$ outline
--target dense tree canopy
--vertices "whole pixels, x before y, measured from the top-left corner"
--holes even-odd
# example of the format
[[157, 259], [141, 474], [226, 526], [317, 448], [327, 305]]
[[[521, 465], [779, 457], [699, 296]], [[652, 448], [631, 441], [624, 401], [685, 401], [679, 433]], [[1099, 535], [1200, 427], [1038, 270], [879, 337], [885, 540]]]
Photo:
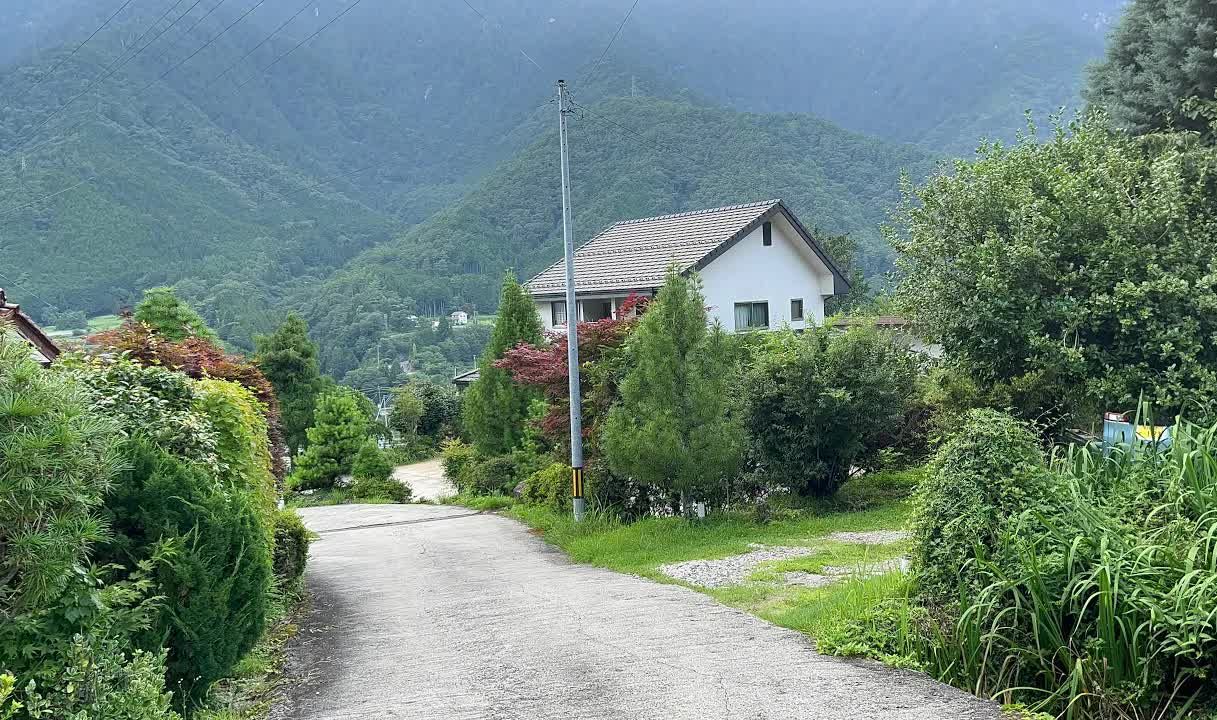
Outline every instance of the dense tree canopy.
[[1138, 133], [1176, 129], [1210, 133], [1210, 116], [1199, 111], [1203, 103], [1211, 106], [1217, 96], [1217, 4], [1203, 0], [1134, 0], [1127, 8], [1110, 41], [1105, 59], [1091, 70], [1086, 96], [1092, 104], [1104, 108], [1116, 126]]
[[156, 287], [145, 291], [143, 298], [135, 308], [134, 319], [148, 326], [165, 338], [172, 341], [181, 341], [191, 337], [197, 337], [213, 340], [217, 339], [215, 333], [207, 325], [206, 321], [192, 308], [178, 297], [171, 287]]
[[975, 161], [957, 161], [953, 171], [909, 191], [895, 243], [900, 253], [900, 297], [930, 339], [942, 343], [948, 356], [988, 394], [990, 402], [1052, 425], [1071, 421], [1088, 427], [1104, 411], [1134, 411], [1143, 397], [1164, 419], [1180, 413], [1197, 420], [1217, 418], [1217, 312], [1217, 246], [1211, 241], [1217, 231], [1217, 158], [1185, 137], [1140, 139], [1107, 130], [1103, 118], [1091, 116], [1042, 143], [1031, 137], [1013, 148], [987, 147]]

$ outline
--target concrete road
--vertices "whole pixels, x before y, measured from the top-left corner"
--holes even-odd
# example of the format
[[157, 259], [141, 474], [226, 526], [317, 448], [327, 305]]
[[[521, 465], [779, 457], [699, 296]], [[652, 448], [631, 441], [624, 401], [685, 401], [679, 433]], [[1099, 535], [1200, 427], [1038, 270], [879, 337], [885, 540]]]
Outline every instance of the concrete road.
[[414, 499], [432, 501], [455, 494], [456, 490], [444, 476], [440, 459], [436, 458], [425, 462], [398, 466], [394, 469], [393, 478], [399, 481], [408, 483], [413, 492]]
[[919, 674], [817, 655], [804, 637], [721, 605], [697, 592], [572, 563], [511, 519], [445, 506], [351, 506], [305, 508], [305, 523], [321, 534], [311, 551], [307, 579], [315, 601], [289, 654], [290, 695], [273, 717], [294, 720], [338, 720], [408, 718], [412, 720], [517, 719], [861, 719], [997, 718], [997, 708]]

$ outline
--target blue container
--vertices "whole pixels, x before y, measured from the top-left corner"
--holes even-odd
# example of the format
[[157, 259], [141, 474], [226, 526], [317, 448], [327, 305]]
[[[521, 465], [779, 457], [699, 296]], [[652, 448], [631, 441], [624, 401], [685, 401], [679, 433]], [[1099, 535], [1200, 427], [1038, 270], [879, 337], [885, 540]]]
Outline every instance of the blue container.
[[1104, 414], [1103, 441], [1104, 452], [1110, 452], [1111, 448], [1118, 446], [1149, 445], [1159, 448], [1169, 448], [1171, 443], [1171, 426], [1136, 425], [1128, 421], [1127, 414], [1113, 413]]

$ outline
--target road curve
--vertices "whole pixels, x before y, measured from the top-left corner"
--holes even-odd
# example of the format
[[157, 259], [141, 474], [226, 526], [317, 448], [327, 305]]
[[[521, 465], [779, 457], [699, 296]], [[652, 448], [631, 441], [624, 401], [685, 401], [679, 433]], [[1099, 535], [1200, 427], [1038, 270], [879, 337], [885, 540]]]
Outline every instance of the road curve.
[[476, 515], [463, 508], [419, 505], [351, 506], [307, 508], [300, 513], [321, 538], [313, 544], [306, 578], [314, 603], [289, 651], [288, 676], [294, 679], [273, 717], [285, 720], [340, 720], [406, 718], [413, 720], [518, 719], [860, 719], [905, 720], [997, 718], [997, 708], [919, 674], [818, 655], [804, 637], [725, 606], [690, 590], [573, 563], [514, 521], [497, 515]]

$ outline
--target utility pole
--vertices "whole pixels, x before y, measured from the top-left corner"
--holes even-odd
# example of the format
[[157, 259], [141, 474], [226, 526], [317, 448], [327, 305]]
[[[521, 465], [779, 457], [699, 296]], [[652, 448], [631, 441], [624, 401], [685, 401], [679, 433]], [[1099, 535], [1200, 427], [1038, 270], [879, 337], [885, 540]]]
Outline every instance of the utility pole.
[[563, 235], [565, 254], [566, 282], [566, 316], [568, 348], [568, 361], [573, 514], [576, 522], [581, 522], [585, 514], [581, 404], [581, 397], [577, 329], [578, 317], [575, 290], [574, 253], [570, 199], [569, 156], [567, 134], [567, 115], [571, 112], [567, 107], [567, 89], [564, 79], [557, 82], [558, 93]]

